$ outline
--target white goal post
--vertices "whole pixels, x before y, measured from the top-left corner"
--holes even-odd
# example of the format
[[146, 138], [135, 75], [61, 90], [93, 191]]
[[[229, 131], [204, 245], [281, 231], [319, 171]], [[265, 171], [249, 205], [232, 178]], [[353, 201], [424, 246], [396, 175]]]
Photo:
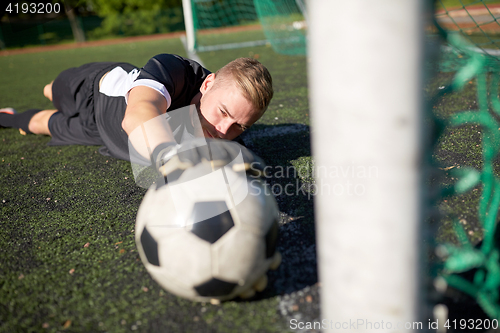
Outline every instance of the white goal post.
[[196, 38], [194, 26], [192, 6], [191, 5], [191, 0], [182, 0], [183, 12], [185, 25], [186, 37], [186, 48], [188, 53], [195, 53]]
[[[186, 35], [184, 43], [188, 56], [194, 55], [197, 52], [207, 52], [220, 50], [259, 46], [265, 45], [269, 43], [262, 31], [258, 36], [254, 36], [248, 40], [240, 40], [212, 45], [204, 45], [203, 40], [200, 42], [198, 34], [198, 25], [201, 17], [204, 17], [203, 21], [207, 22], [206, 14], [204, 15], [199, 13], [200, 7], [196, 4], [209, 4], [214, 5], [218, 2], [207, 0], [182, 0]], [[254, 0], [243, 0], [245, 1], [240, 1], [238, 5], [233, 6], [236, 12], [240, 11], [239, 14], [244, 15], [243, 12], [247, 15], [256, 15], [255, 11]], [[209, 21], [215, 21], [221, 18], [213, 16]], [[219, 14], [232, 16], [224, 11], [223, 11]], [[245, 6], [241, 6], [241, 2], [245, 4]], [[227, 25], [221, 24], [221, 28]], [[231, 17], [238, 17], [237, 14]], [[300, 2], [304, 0], [296, 0]], [[249, 14], [249, 12], [253, 12], [253, 14]]]
[[319, 273], [321, 285], [321, 316], [329, 330], [347, 332], [390, 332], [427, 331], [428, 318], [422, 320], [419, 306], [421, 273], [419, 245], [421, 217], [420, 135], [423, 101], [422, 97], [423, 11], [425, 1], [419, 0], [308, 0], [309, 25], [308, 56], [312, 136], [317, 194], [315, 198]]

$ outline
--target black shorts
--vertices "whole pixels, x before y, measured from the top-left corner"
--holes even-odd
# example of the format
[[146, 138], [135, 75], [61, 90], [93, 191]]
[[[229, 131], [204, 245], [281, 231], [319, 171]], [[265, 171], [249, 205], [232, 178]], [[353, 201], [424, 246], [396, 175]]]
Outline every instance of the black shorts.
[[48, 125], [52, 138], [49, 144], [53, 146], [78, 144], [79, 145], [103, 145], [96, 123], [94, 105], [94, 86], [98, 84], [100, 79], [106, 72], [115, 67], [117, 63], [109, 62], [100, 62], [87, 64], [77, 67], [68, 69], [60, 73], [53, 83], [52, 89], [53, 103], [58, 112], [52, 115], [49, 120]]

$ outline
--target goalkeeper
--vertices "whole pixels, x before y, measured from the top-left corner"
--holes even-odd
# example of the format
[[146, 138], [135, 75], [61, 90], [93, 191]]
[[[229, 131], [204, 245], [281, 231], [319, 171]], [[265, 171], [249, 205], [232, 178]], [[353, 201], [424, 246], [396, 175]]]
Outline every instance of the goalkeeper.
[[0, 127], [18, 128], [22, 132], [52, 136], [49, 145], [101, 145], [100, 153], [129, 161], [129, 141], [141, 156], [149, 160], [154, 149], [161, 143], [175, 141], [171, 127], [163, 123], [148, 128], [154, 132], [146, 147], [140, 142], [136, 144], [132, 133], [149, 121], [163, 114], [193, 104], [201, 126], [202, 135], [208, 138], [234, 140], [260, 118], [267, 108], [273, 95], [272, 79], [267, 69], [255, 59], [241, 58], [234, 60], [215, 73], [209, 71], [196, 62], [176, 55], [161, 54], [152, 58], [140, 69], [130, 64], [106, 62], [92, 63], [62, 71], [54, 81], [45, 86], [44, 95], [53, 102], [55, 109], [51, 110], [32, 109], [18, 114], [11, 108], [0, 109]]

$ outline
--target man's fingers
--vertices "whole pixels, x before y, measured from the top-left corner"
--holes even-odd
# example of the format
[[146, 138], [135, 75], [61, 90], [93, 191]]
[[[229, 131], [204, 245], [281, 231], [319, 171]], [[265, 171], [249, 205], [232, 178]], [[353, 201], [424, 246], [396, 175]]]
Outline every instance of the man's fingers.
[[183, 161], [179, 158], [179, 155], [174, 155], [162, 166], [159, 169], [160, 173], [165, 177], [177, 170], [185, 170], [193, 166], [194, 165], [191, 161], [187, 160]]
[[265, 164], [258, 156], [245, 147], [234, 142], [217, 139], [204, 139], [201, 142], [198, 138], [183, 143], [174, 147], [168, 146], [162, 149], [154, 149], [159, 152], [156, 156], [160, 159], [156, 162], [157, 168], [163, 177], [168, 177], [169, 182], [178, 179], [183, 172], [189, 168], [202, 163], [209, 162], [212, 171], [228, 165], [236, 172], [246, 172], [247, 175], [255, 177], [261, 177], [265, 176]]

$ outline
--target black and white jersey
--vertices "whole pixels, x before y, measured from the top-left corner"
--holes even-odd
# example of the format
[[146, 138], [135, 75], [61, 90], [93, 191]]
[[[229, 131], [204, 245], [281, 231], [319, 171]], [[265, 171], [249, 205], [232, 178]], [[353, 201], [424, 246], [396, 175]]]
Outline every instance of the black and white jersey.
[[129, 91], [136, 86], [147, 86], [154, 89], [163, 95], [167, 101], [167, 109], [173, 110], [190, 104], [192, 98], [197, 94], [202, 83], [210, 73], [198, 63], [194, 61], [177, 55], [167, 54], [160, 54], [150, 59], [143, 68], [139, 69], [135, 68], [131, 71], [127, 71], [120, 66], [113, 69], [107, 74], [101, 83], [100, 92], [108, 96], [122, 96], [127, 99]]
[[132, 65], [121, 63], [111, 69], [103, 79], [96, 94], [94, 102], [96, 121], [99, 132], [111, 156], [128, 160], [128, 137], [121, 125], [124, 117], [128, 95], [131, 89], [138, 86], [147, 86], [161, 93], [167, 101], [167, 112], [173, 110], [190, 105], [192, 100], [199, 91], [201, 85], [210, 72], [195, 61], [171, 54], [160, 54], [150, 59], [141, 70]]

